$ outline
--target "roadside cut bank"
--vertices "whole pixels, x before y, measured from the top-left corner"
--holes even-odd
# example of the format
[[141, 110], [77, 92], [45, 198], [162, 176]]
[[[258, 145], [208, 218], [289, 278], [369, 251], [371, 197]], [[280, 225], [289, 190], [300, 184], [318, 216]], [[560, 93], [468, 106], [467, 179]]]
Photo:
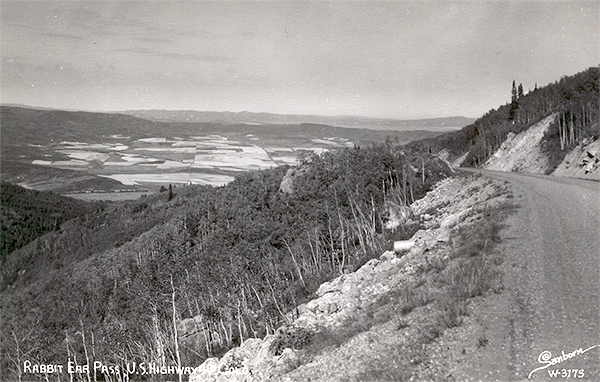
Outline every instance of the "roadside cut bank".
[[[263, 339], [249, 339], [220, 358], [209, 358], [190, 375], [190, 381], [248, 381], [271, 380], [295, 381], [434, 380], [453, 380], [452, 363], [440, 346], [449, 328], [460, 328], [467, 320], [472, 299], [502, 293], [503, 285], [500, 267], [502, 256], [495, 248], [500, 241], [499, 233], [504, 217], [514, 209], [511, 194], [504, 182], [475, 175], [448, 178], [441, 181], [424, 197], [411, 205], [411, 220], [419, 222], [421, 229], [410, 238], [411, 248], [405, 253], [384, 252], [380, 258], [371, 260], [355, 272], [342, 275], [321, 285], [314, 299], [288, 312], [287, 323]], [[472, 342], [464, 341], [461, 354], [480, 351], [488, 342], [483, 335]]]

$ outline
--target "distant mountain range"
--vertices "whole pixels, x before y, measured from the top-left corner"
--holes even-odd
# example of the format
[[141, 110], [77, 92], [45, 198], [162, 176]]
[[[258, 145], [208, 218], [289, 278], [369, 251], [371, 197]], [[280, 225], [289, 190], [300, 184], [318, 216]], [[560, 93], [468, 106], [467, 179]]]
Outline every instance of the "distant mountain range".
[[[382, 142], [389, 138], [398, 143], [406, 143], [443, 134], [443, 132], [424, 128], [414, 129], [392, 129], [332, 126], [320, 123], [294, 122], [308, 119], [297, 116], [282, 123], [273, 123], [287, 117], [269, 114], [248, 114], [248, 118], [242, 118], [242, 114], [230, 113], [242, 122], [226, 122], [222, 113], [205, 113], [205, 121], [182, 121], [185, 112], [164, 112], [172, 119], [151, 117], [141, 112], [137, 116], [120, 113], [108, 113], [60, 110], [1, 105], [2, 135], [0, 142], [0, 161], [2, 165], [0, 176], [2, 180], [38, 190], [51, 190], [59, 192], [137, 191], [151, 189], [162, 184], [197, 182], [215, 185], [216, 178], [221, 183], [231, 180], [242, 170], [253, 170], [287, 164], [294, 164], [299, 154], [308, 150], [320, 152], [329, 149], [369, 145], [373, 142]], [[131, 176], [144, 179], [145, 184], [142, 188]], [[271, 123], [257, 123], [261, 118]]]
[[476, 120], [460, 116], [440, 118], [409, 120], [386, 119], [355, 116], [329, 116], [307, 115], [290, 115], [266, 113], [240, 112], [226, 112], [179, 110], [130, 110], [118, 112], [119, 113], [159, 122], [173, 122], [239, 124], [300, 124], [304, 123], [353, 128], [363, 128], [379, 130], [397, 130], [401, 131], [414, 130], [426, 130], [439, 132], [457, 130], [472, 123]]
[[[459, 129], [473, 123], [477, 119], [458, 116], [435, 118], [402, 120], [356, 116], [331, 116], [261, 113], [243, 111], [239, 112], [229, 112], [182, 110], [131, 110], [106, 112], [102, 111], [82, 110], [60, 109], [61, 111], [121, 114], [133, 116], [156, 122], [205, 123], [215, 123], [231, 125], [240, 124], [272, 124], [281, 125], [316, 124], [352, 128], [363, 128], [375, 130], [395, 130], [399, 131], [418, 130], [425, 130], [439, 132], [446, 132]], [[55, 109], [43, 107], [35, 107], [18, 104], [5, 104], [1, 106], [17, 107], [29, 109], [50, 111]]]

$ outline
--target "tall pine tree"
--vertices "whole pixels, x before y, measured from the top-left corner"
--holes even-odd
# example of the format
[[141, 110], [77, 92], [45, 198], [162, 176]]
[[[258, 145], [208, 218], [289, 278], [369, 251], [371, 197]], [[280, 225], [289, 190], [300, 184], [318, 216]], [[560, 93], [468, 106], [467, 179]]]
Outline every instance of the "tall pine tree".
[[524, 96], [522, 83], [520, 83], [518, 89], [518, 93], [517, 100]]
[[515, 114], [518, 107], [518, 95], [515, 80], [513, 80], [512, 87], [511, 107], [509, 113], [509, 120], [514, 121]]

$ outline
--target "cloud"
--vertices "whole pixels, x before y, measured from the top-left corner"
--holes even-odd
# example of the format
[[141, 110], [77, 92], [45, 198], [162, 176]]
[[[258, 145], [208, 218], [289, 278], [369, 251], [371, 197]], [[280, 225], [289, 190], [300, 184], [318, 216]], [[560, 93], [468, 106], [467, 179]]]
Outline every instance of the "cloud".
[[48, 33], [41, 33], [40, 36], [42, 36], [52, 38], [66, 39], [79, 40], [84, 40], [85, 38], [81, 36], [69, 34], [59, 33], [52, 33], [46, 32]]
[[153, 37], [149, 37], [146, 36], [142, 37], [134, 37], [135, 40], [144, 42], [149, 43], [160, 43], [171, 44], [174, 42], [173, 39], [163, 38]]
[[140, 54], [153, 57], [162, 57], [177, 60], [189, 61], [204, 62], [231, 62], [236, 60], [231, 57], [227, 56], [211, 55], [199, 55], [192, 53], [163, 52], [151, 49], [140, 47], [132, 47], [130, 48], [121, 48], [117, 49], [117, 51]]

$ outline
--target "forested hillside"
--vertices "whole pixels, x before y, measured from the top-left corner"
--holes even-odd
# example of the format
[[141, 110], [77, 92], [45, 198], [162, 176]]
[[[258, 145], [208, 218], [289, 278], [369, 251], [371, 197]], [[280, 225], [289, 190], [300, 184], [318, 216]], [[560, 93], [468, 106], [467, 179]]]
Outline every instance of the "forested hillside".
[[411, 143], [410, 147], [436, 153], [444, 149], [449, 150], [452, 157], [458, 157], [468, 152], [462, 165], [469, 166], [480, 166], [500, 147], [510, 132], [517, 133], [527, 129], [533, 124], [555, 112], [557, 116], [546, 137], [544, 149], [550, 157], [553, 164], [558, 165], [568, 151], [587, 138], [597, 139], [600, 135], [599, 118], [600, 114], [599, 97], [599, 67], [592, 67], [585, 71], [572, 76], [566, 76], [555, 82], [541, 88], [536, 87], [525, 95], [522, 86], [513, 82], [511, 102], [491, 110], [472, 124], [458, 131], [433, 138]]
[[0, 212], [1, 224], [0, 265], [4, 262], [9, 254], [16, 249], [20, 248], [46, 232], [58, 230], [63, 222], [92, 211], [101, 209], [102, 205], [94, 203], [87, 203], [48, 192], [41, 192], [27, 189], [8, 183], [2, 182], [0, 192], [1, 197]]
[[280, 186], [288, 167], [244, 173], [225, 187], [192, 186], [175, 188], [171, 196], [164, 193], [146, 197], [134, 202], [122, 202], [63, 223], [60, 229], [40, 237], [11, 255], [2, 270], [2, 378], [19, 379], [18, 365], [26, 358], [34, 362], [64, 364], [69, 358], [80, 364], [96, 362], [123, 366], [127, 362], [155, 362], [159, 364], [197, 366], [208, 356], [220, 354], [243, 339], [273, 333], [287, 311], [305, 299], [325, 280], [358, 267], [390, 245], [390, 241], [409, 237], [418, 226], [401, 226], [394, 230], [383, 229], [390, 210], [401, 207], [423, 195], [436, 181], [448, 175], [450, 169], [434, 156], [414, 154], [391, 141], [373, 146], [303, 156], [291, 181], [292, 189], [281, 193]]

